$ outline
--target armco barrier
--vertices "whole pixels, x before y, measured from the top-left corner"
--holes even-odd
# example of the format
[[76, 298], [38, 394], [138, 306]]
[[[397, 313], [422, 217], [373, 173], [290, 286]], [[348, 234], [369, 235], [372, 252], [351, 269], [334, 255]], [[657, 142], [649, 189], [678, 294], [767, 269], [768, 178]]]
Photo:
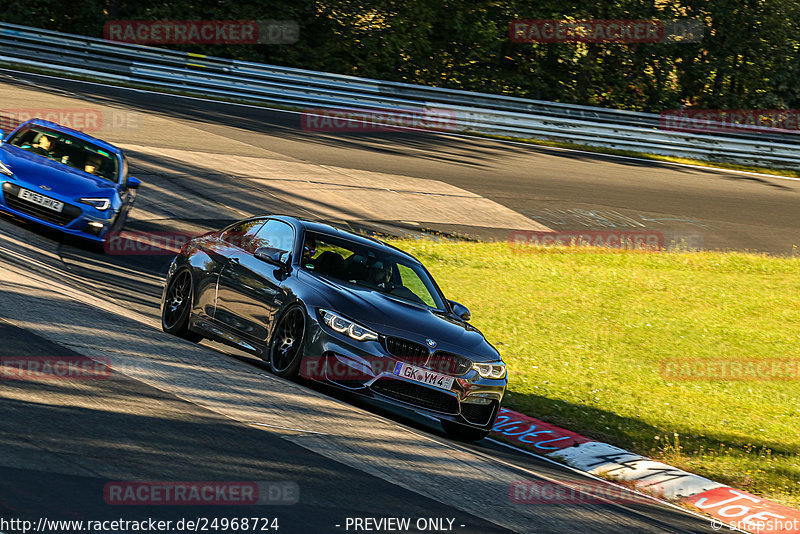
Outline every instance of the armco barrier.
[[574, 105], [376, 80], [220, 58], [92, 38], [4, 23], [0, 23], [0, 64], [22, 67], [36, 67], [59, 73], [88, 76], [107, 81], [131, 83], [158, 89], [176, 89], [195, 95], [301, 108], [377, 109], [407, 113], [447, 112], [453, 119], [454, 130], [522, 138], [532, 138], [659, 154], [782, 168], [796, 168], [800, 162], [800, 139], [797, 135], [776, 133], [732, 132], [722, 136], [659, 129], [659, 115]]

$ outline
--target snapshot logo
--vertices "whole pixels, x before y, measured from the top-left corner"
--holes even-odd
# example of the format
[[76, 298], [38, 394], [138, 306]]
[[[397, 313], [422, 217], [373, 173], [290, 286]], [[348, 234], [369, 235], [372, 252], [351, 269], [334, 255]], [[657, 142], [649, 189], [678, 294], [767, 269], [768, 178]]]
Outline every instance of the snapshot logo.
[[677, 381], [779, 381], [800, 380], [800, 359], [666, 359], [661, 361], [661, 373], [664, 380]]
[[407, 129], [418, 129], [451, 131], [456, 129], [455, 114], [447, 110], [430, 108], [414, 109], [338, 109], [310, 108], [303, 111], [301, 115], [301, 126], [302, 130], [325, 132], [356, 132], [399, 131]]
[[108, 505], [136, 506], [141, 505], [197, 506], [220, 505], [293, 505], [299, 501], [299, 485], [294, 481], [262, 481], [240, 482], [203, 481], [177, 482], [169, 481], [153, 482], [138, 482], [116, 481], [106, 483], [103, 490], [104, 500]]
[[509, 485], [509, 500], [515, 504], [575, 505], [620, 503], [638, 503], [653, 502], [647, 496], [631, 491], [623, 487], [595, 481], [557, 483], [545, 481], [515, 481]]
[[701, 21], [693, 19], [682, 19], [674, 21], [618, 19], [611, 20], [603, 19], [575, 20], [541, 19], [519, 19], [510, 22], [508, 30], [509, 38], [512, 42], [521, 43], [662, 43], [697, 42], [702, 39], [704, 26]]
[[561, 231], [514, 231], [509, 236], [509, 242], [512, 248], [517, 251], [532, 250], [536, 247], [547, 246], [561, 246], [570, 247], [585, 246], [602, 247], [614, 249], [660, 251], [664, 246], [664, 238], [660, 232], [652, 231], [601, 230], [565, 230]]
[[97, 380], [108, 379], [111, 375], [111, 361], [106, 358], [100, 358], [92, 359], [82, 356], [52, 357], [23, 356], [15, 357], [4, 357], [0, 358], [0, 377], [4, 380], [39, 381], [62, 380]]
[[98, 109], [86, 108], [67, 109], [61, 108], [6, 108], [0, 110], [0, 128], [7, 132], [14, 129], [21, 124], [29, 120], [37, 118], [52, 122], [78, 131], [91, 132], [117, 130], [134, 130], [139, 128], [140, 114], [120, 111], [103, 111]]
[[104, 26], [104, 39], [111, 41], [139, 44], [295, 44], [299, 39], [299, 25], [297, 21], [287, 20], [240, 21], [232, 20], [187, 20], [161, 21], [139, 20], [116, 20], [106, 22]]
[[792, 109], [785, 110], [769, 109], [672, 109], [660, 112], [660, 129], [665, 130], [693, 133], [766, 133], [795, 134], [800, 132], [800, 110]]

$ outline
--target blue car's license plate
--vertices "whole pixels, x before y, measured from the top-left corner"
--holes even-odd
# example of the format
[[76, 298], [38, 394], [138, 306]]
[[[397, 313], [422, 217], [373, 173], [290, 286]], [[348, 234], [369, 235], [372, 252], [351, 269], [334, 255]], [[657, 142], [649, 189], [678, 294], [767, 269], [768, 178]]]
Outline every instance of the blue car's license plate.
[[64, 207], [64, 203], [29, 190], [21, 188], [19, 192], [19, 198], [27, 201], [47, 208], [60, 213]]

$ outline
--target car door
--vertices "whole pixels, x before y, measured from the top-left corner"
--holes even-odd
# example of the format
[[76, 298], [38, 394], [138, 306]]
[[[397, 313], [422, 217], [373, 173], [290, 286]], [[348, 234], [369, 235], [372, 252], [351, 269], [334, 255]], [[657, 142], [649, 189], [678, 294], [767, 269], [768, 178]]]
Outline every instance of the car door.
[[228, 263], [228, 258], [237, 255], [253, 241], [258, 231], [265, 223], [267, 219], [251, 219], [241, 221], [223, 231], [219, 237], [212, 239], [201, 239], [199, 245], [200, 253], [194, 255], [191, 260], [196, 272], [201, 274], [196, 281], [196, 292], [193, 313], [199, 316], [214, 318], [217, 296], [219, 277]]
[[258, 348], [267, 340], [271, 324], [284, 299], [285, 292], [282, 284], [286, 277], [286, 270], [255, 257], [253, 252], [260, 247], [270, 247], [287, 251], [283, 258], [287, 259], [293, 247], [295, 233], [292, 226], [280, 220], [269, 219], [258, 231], [254, 239], [244, 248], [231, 255], [219, 278], [215, 319], [247, 341], [255, 341]]

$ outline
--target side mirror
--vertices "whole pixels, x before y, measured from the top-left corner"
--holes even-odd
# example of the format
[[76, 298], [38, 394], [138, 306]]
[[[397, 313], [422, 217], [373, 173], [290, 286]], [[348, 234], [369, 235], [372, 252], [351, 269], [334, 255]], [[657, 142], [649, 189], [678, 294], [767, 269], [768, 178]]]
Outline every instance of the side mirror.
[[142, 185], [142, 181], [137, 178], [132, 176], [128, 176], [126, 184], [127, 189], [137, 189]]
[[451, 306], [453, 313], [465, 321], [469, 321], [471, 317], [471, 313], [467, 307], [457, 302], [451, 300], [447, 302], [449, 302]]
[[267, 263], [283, 267], [286, 264], [281, 259], [287, 251], [269, 247], [260, 247], [255, 250], [254, 256], [259, 259]]
[[2, 144], [2, 143], [5, 138], [5, 133], [1, 128], [0, 131], [0, 144]]

